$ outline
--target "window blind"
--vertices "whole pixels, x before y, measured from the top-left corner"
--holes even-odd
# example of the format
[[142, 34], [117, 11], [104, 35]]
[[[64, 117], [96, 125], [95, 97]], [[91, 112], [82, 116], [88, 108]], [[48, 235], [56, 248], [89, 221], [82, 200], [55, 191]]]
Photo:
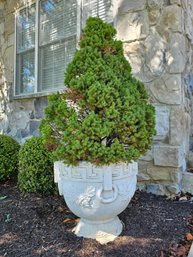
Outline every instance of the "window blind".
[[77, 1], [75, 0], [45, 0], [40, 2], [40, 45], [46, 44], [53, 41], [65, 38], [67, 38], [73, 35], [76, 35], [77, 27]]
[[24, 9], [20, 11], [18, 16], [17, 19], [17, 43], [16, 48], [17, 54], [16, 56], [17, 74], [18, 75], [16, 80], [17, 88], [16, 93], [19, 94], [27, 93], [31, 93], [34, 91], [35, 77], [34, 69], [35, 63], [35, 10], [35, 4], [33, 4], [33, 5]]
[[91, 16], [94, 17], [98, 17], [105, 21], [110, 23], [113, 22], [112, 7], [112, 0], [83, 0], [82, 20], [82, 27], [84, 27], [86, 22], [87, 18]]
[[73, 57], [74, 52], [76, 48], [76, 41], [75, 39], [71, 39], [63, 42], [57, 43], [51, 45], [45, 46], [41, 48], [41, 62], [40, 76], [40, 80], [41, 90], [49, 90], [53, 88], [60, 88], [64, 87], [64, 72], [67, 66], [72, 59]]
[[33, 4], [30, 8], [26, 8], [20, 12], [17, 21], [18, 32], [17, 35], [17, 52], [22, 52], [35, 46], [35, 4]]
[[30, 50], [30, 51], [25, 52], [18, 55], [17, 58], [17, 75], [18, 73], [17, 80], [17, 86], [18, 84], [17, 90], [17, 94], [29, 93], [33, 93], [34, 92], [35, 82], [35, 57], [34, 50]]
[[40, 35], [39, 40], [40, 46], [40, 63], [39, 86], [39, 91], [46, 90], [50, 90], [54, 88], [59, 88], [64, 87], [64, 72], [68, 63], [70, 62], [75, 51], [76, 47], [77, 21], [77, 0], [41, 0], [40, 3]]

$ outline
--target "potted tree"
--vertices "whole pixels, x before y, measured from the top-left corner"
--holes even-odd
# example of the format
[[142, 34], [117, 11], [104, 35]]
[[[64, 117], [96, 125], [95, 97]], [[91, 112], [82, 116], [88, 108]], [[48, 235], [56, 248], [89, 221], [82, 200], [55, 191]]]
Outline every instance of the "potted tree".
[[42, 122], [41, 129], [47, 146], [52, 150], [55, 157], [60, 161], [55, 162], [55, 180], [58, 184], [60, 194], [63, 195], [68, 206], [77, 216], [82, 218], [74, 230], [77, 235], [95, 239], [102, 243], [114, 240], [122, 231], [122, 224], [116, 216], [126, 208], [135, 191], [136, 187], [137, 164], [135, 161], [151, 147], [152, 138], [155, 133], [155, 116], [154, 107], [149, 103], [147, 94], [143, 84], [135, 79], [131, 73], [131, 68], [124, 56], [122, 42], [115, 39], [116, 31], [112, 26], [97, 18], [90, 17], [87, 22], [80, 41], [80, 48], [75, 54], [65, 73], [65, 79], [66, 91], [61, 94], [55, 94], [49, 97], [49, 103], [45, 110], [45, 117]]

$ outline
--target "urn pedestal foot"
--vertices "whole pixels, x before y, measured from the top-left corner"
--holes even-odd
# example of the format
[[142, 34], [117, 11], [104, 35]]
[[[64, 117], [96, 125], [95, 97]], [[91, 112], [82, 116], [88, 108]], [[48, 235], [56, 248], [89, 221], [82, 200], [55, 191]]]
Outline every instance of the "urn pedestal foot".
[[115, 218], [105, 221], [95, 222], [97, 221], [91, 221], [84, 219], [80, 219], [79, 223], [77, 225], [73, 230], [77, 236], [83, 237], [86, 238], [91, 238], [97, 240], [99, 243], [104, 244], [114, 240], [122, 231], [122, 224], [118, 217], [116, 216]]

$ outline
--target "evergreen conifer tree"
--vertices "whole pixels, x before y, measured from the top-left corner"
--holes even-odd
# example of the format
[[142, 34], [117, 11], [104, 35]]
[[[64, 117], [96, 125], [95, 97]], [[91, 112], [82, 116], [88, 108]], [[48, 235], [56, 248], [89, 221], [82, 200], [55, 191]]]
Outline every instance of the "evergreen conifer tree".
[[102, 21], [101, 19], [90, 17], [87, 21], [86, 26], [82, 33], [79, 50], [77, 50], [72, 61], [68, 66], [65, 75], [65, 83], [66, 89], [64, 93], [60, 94], [55, 94], [49, 97], [49, 103], [45, 110], [45, 117], [42, 122], [41, 127], [47, 146], [52, 149], [55, 156], [58, 160], [63, 160], [66, 164], [73, 165], [77, 165], [79, 161], [87, 161], [97, 165], [108, 165], [112, 163], [125, 162], [130, 162], [137, 159], [147, 151], [151, 146], [152, 140], [155, 133], [155, 111], [153, 106], [149, 103], [147, 93], [143, 84], [134, 78], [131, 73], [131, 67], [124, 55], [122, 42], [115, 39], [116, 31], [113, 26]]

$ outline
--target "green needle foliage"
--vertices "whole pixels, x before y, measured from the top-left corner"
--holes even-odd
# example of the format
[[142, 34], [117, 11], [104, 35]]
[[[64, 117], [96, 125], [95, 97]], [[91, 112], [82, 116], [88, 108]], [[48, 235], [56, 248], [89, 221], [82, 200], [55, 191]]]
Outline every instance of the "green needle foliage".
[[41, 129], [47, 146], [52, 149], [56, 159], [62, 160], [69, 165], [76, 165], [82, 160], [90, 162], [98, 166], [121, 162], [130, 162], [137, 159], [147, 151], [151, 146], [152, 140], [155, 133], [155, 112], [154, 108], [148, 101], [148, 96], [143, 84], [135, 79], [131, 73], [131, 66], [125, 58], [123, 52], [123, 47], [122, 42], [115, 39], [116, 31], [113, 26], [104, 22], [100, 19], [90, 17], [87, 21], [85, 29], [83, 31], [80, 43], [80, 50], [77, 50], [72, 61], [68, 66], [65, 76], [65, 84], [67, 88], [63, 94], [56, 94], [49, 97], [49, 103], [45, 110], [45, 117], [42, 122]]

